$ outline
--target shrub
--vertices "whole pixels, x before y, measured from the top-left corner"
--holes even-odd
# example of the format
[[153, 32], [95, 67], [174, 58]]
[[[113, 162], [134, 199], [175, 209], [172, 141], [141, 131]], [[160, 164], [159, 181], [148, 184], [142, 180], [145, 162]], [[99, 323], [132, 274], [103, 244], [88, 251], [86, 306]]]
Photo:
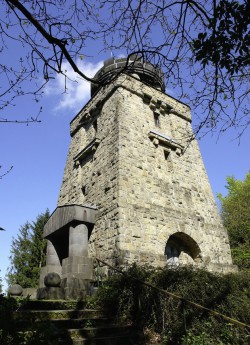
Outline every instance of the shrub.
[[[205, 310], [192, 306], [187, 300], [197, 303], [209, 309], [214, 310], [246, 324], [250, 324], [250, 276], [248, 272], [243, 273], [223, 275], [213, 274], [203, 270], [199, 270], [188, 267], [181, 267], [177, 269], [161, 268], [157, 269], [133, 266], [126, 271], [126, 275], [116, 275], [108, 279], [97, 292], [96, 298], [99, 305], [108, 309], [120, 318], [133, 321], [139, 327], [148, 328], [153, 332], [160, 333], [163, 344], [168, 345], [188, 344], [245, 345], [249, 344], [250, 335], [249, 328], [238, 326], [233, 323], [212, 314]], [[142, 284], [138, 281], [143, 281], [182, 297], [180, 300], [148, 286]]]
[[0, 344], [2, 345], [6, 345], [19, 344], [19, 336], [16, 330], [16, 328], [14, 324], [13, 313], [18, 307], [19, 304], [17, 299], [9, 297], [6, 297], [2, 294], [0, 294]]
[[54, 326], [47, 319], [45, 322], [37, 323], [31, 323], [26, 331], [20, 332], [18, 326], [17, 322], [14, 316], [16, 310], [23, 307], [27, 303], [28, 299], [26, 298], [18, 298], [6, 297], [0, 293], [0, 345], [54, 345], [58, 344], [58, 335]]

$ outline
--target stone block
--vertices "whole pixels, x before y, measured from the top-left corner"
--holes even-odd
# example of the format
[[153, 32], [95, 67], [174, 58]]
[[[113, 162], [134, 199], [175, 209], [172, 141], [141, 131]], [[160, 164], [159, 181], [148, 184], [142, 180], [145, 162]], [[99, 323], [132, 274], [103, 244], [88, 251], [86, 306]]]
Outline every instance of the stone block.
[[81, 264], [93, 265], [93, 259], [91, 258], [80, 256], [76, 256], [74, 257], [70, 257], [63, 259], [62, 263], [62, 267], [64, 265]]
[[[76, 221], [93, 224], [95, 221], [96, 211], [95, 207], [86, 206], [72, 205], [66, 205], [59, 207], [53, 212], [45, 226], [44, 231], [44, 236], [46, 237], [50, 235], [68, 225], [74, 221]], [[79, 183], [76, 183], [76, 186], [79, 186]]]
[[83, 257], [70, 257], [63, 260], [63, 271], [62, 276], [63, 278], [70, 277], [78, 277], [84, 279], [92, 279], [93, 275], [93, 260], [89, 258]]
[[64, 299], [65, 297], [64, 289], [61, 287], [45, 287], [37, 289], [37, 299], [55, 300]]
[[37, 288], [24, 288], [22, 294], [22, 296], [26, 298], [27, 296], [30, 299], [36, 299], [37, 297]]
[[65, 299], [84, 299], [86, 296], [91, 294], [91, 280], [78, 278], [74, 277], [67, 277], [62, 280], [62, 285], [64, 289], [65, 297]]

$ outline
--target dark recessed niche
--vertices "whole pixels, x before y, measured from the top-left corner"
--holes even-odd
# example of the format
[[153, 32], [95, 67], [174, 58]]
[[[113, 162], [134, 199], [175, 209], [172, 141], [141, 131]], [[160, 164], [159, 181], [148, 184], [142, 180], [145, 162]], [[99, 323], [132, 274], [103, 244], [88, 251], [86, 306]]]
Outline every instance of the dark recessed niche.
[[81, 188], [83, 196], [86, 196], [86, 191], [87, 189], [85, 184], [84, 186], [81, 187], [83, 188]]
[[170, 156], [170, 151], [166, 150], [163, 150], [165, 160], [169, 160]]
[[154, 118], [154, 122], [156, 127], [160, 127], [160, 114], [156, 112], [153, 112]]

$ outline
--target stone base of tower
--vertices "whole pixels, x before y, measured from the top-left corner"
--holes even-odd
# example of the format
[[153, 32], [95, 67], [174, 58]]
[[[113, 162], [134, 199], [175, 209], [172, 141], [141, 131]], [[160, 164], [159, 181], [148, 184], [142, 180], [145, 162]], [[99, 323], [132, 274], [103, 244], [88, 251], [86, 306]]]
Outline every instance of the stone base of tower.
[[[119, 255], [117, 259], [118, 265], [122, 267], [136, 263], [139, 265], [149, 265], [155, 267], [160, 267], [162, 268], [167, 266], [171, 268], [186, 266], [193, 267], [199, 269], [203, 269], [210, 272], [217, 273], [225, 274], [230, 273], [234, 273], [238, 272], [238, 267], [230, 263], [216, 262], [212, 262], [209, 258], [198, 255], [196, 257], [189, 252], [182, 251], [178, 257], [169, 258], [167, 254], [165, 255], [160, 255], [152, 252], [148, 252], [128, 250], [120, 250]], [[105, 258], [101, 258], [105, 261], [110, 261]]]
[[238, 266], [231, 264], [225, 264], [209, 263], [206, 267], [206, 264], [204, 267], [204, 265], [200, 268], [203, 268], [210, 272], [214, 272], [226, 274], [229, 273], [234, 273], [238, 272]]

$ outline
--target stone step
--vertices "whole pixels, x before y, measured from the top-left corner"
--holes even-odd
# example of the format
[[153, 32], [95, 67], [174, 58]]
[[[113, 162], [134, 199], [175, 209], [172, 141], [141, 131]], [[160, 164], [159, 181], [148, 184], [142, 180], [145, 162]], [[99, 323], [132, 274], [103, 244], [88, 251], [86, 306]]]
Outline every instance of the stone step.
[[107, 313], [105, 313], [101, 310], [95, 309], [81, 309], [77, 310], [73, 309], [70, 309], [66, 310], [20, 310], [16, 312], [15, 312], [14, 316], [16, 320], [39, 321], [39, 320], [43, 321], [57, 319], [75, 319], [79, 318], [90, 319], [94, 319], [107, 317]]
[[61, 329], [61, 328], [66, 329], [64, 328], [71, 329], [69, 328], [74, 329], [79, 328], [79, 329], [83, 328], [94, 327], [102, 327], [113, 324], [114, 320], [113, 318], [103, 317], [94, 317], [96, 318], [91, 318], [63, 319], [55, 319], [51, 320], [52, 324]]
[[108, 325], [100, 327], [90, 327], [71, 329], [64, 330], [68, 336], [69, 335], [72, 338], [85, 338], [89, 339], [103, 337], [110, 337], [121, 336], [119, 337], [125, 336], [129, 336], [135, 332], [133, 331], [135, 331], [133, 327], [129, 325], [116, 325], [110, 324], [112, 325]]
[[114, 320], [114, 318], [102, 317], [80, 318], [72, 318], [46, 319], [43, 315], [43, 318], [29, 319], [31, 318], [24, 319], [20, 318], [19, 320], [16, 320], [16, 327], [19, 329], [28, 329], [33, 327], [34, 323], [44, 323], [48, 322], [54, 325], [56, 328], [61, 329], [70, 329], [90, 327], [104, 327], [104, 326], [113, 324]]
[[119, 336], [111, 337], [113, 336], [107, 337], [98, 337], [90, 339], [82, 338], [71, 338], [70, 340], [60, 339], [58, 341], [58, 345], [137, 345], [141, 344], [137, 342], [136, 337], [135, 335], [128, 335], [126, 336], [122, 335], [124, 336]]
[[15, 313], [16, 326], [20, 333], [32, 331], [36, 328], [35, 324], [39, 327], [51, 328], [53, 331], [53, 335], [58, 340], [58, 344], [63, 345], [137, 345], [136, 336], [137, 333], [131, 325], [121, 325], [116, 323], [113, 316], [107, 311], [92, 309], [83, 309], [83, 302], [73, 301], [28, 301], [28, 303]]
[[86, 306], [86, 301], [78, 300], [26, 300], [28, 301], [24, 302], [20, 310], [30, 310], [28, 311], [35, 310], [81, 310], [85, 308]]
[[[135, 329], [131, 326], [108, 325], [101, 327], [89, 327], [72, 329], [58, 328], [57, 327], [53, 329], [53, 338], [58, 340], [58, 345], [117, 345], [137, 345], [136, 337], [137, 338]], [[23, 330], [20, 330], [19, 333], [30, 333], [26, 326]]]

